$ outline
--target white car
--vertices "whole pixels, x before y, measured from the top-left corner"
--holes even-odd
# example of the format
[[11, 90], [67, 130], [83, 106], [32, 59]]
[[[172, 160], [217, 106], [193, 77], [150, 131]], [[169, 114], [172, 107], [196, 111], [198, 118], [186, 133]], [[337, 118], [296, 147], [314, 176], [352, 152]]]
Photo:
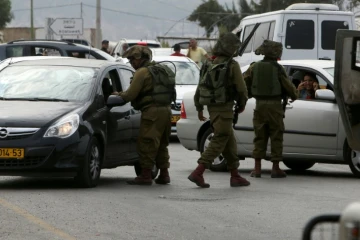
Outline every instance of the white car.
[[[310, 168], [316, 163], [348, 164], [354, 175], [360, 178], [360, 169], [358, 165], [360, 162], [360, 154], [350, 148], [346, 140], [346, 136], [333, 91], [334, 61], [320, 60], [286, 60], [278, 62], [285, 67], [290, 77], [297, 70], [307, 71], [315, 73], [322, 89], [316, 90], [316, 99], [312, 100], [303, 100], [299, 99], [291, 103], [287, 103], [284, 122], [285, 126], [283, 157], [283, 161], [286, 166], [294, 170], [302, 171]], [[187, 149], [203, 152], [207, 146], [212, 136], [212, 132], [209, 121], [199, 122], [193, 99], [195, 91], [184, 94], [181, 112], [181, 118], [177, 124], [177, 135], [182, 145]], [[253, 148], [253, 140], [254, 136], [252, 118], [255, 105], [255, 99], [251, 97], [248, 101], [244, 112], [239, 115], [239, 119], [234, 128], [239, 158], [243, 160], [247, 157], [251, 157]], [[220, 155], [214, 162], [211, 168], [214, 171], [225, 171], [226, 167], [226, 160]], [[269, 143], [267, 156], [268, 160], [270, 156], [270, 140]], [[209, 117], [205, 106], [204, 115], [208, 120]], [[242, 68], [243, 74], [249, 66], [248, 65]]]
[[176, 90], [177, 94], [176, 107], [172, 103], [172, 115], [173, 113], [172, 120], [172, 134], [176, 134], [176, 126], [177, 122], [180, 118], [180, 108], [183, 97], [185, 93], [189, 91], [196, 90], [199, 80], [200, 74], [200, 70], [198, 66], [194, 61], [189, 58], [185, 57], [171, 56], [153, 56], [152, 60], [156, 62], [160, 62], [167, 65], [174, 71], [176, 71]]
[[[175, 53], [173, 48], [151, 48], [151, 49], [153, 56], [169, 56], [174, 53]], [[181, 53], [185, 55], [186, 57], [188, 50], [186, 49], [181, 49], [180, 52]]]

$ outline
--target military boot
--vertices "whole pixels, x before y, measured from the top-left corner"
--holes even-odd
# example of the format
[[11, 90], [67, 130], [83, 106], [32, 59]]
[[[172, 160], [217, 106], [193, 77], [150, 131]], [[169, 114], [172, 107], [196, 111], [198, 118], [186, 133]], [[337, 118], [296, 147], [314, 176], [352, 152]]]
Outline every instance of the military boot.
[[188, 176], [188, 179], [192, 182], [193, 182], [198, 186], [204, 188], [208, 188], [211, 186], [207, 183], [205, 183], [203, 176], [203, 174], [205, 170], [206, 169], [204, 164], [199, 164], [197, 168]]
[[257, 178], [261, 178], [261, 159], [255, 159], [255, 166], [253, 171], [251, 172], [250, 176], [253, 177]]
[[126, 182], [129, 184], [132, 185], [152, 185], [152, 170], [150, 169], [142, 169], [142, 171], [140, 175], [134, 179]]
[[231, 175], [230, 182], [230, 186], [233, 187], [249, 186], [250, 184], [251, 183], [244, 178], [239, 175], [238, 170], [239, 169], [233, 169], [231, 170], [230, 171]]
[[166, 184], [170, 183], [170, 179], [168, 169], [166, 168], [162, 169], [160, 169], [160, 173], [157, 179], [155, 179], [155, 183], [158, 184]]
[[285, 172], [279, 168], [279, 161], [272, 161], [273, 163], [273, 165], [271, 173], [271, 178], [285, 178], [287, 176]]

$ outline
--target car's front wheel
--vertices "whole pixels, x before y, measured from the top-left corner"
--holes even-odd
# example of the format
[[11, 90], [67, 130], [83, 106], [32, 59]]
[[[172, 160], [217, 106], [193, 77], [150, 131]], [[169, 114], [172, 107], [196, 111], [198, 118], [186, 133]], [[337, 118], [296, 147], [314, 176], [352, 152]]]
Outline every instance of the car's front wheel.
[[292, 160], [283, 160], [283, 162], [285, 165], [287, 167], [295, 171], [304, 171], [309, 169], [315, 165], [315, 162], [310, 161]]
[[[140, 163], [136, 163], [134, 166], [135, 172], [138, 177], [141, 173], [142, 169], [140, 165]], [[154, 165], [153, 169], [152, 170], [152, 179], [155, 179], [157, 176], [159, 172], [159, 169]]]
[[99, 181], [100, 176], [101, 172], [101, 163], [102, 157], [100, 144], [96, 138], [92, 138], [89, 145], [85, 156], [85, 160], [82, 167], [75, 179], [79, 186], [83, 187], [88, 188], [96, 187]]
[[[215, 158], [213, 162], [210, 166], [210, 170], [216, 172], [224, 172], [228, 171], [227, 168], [227, 164], [226, 160], [221, 153], [219, 156]], [[213, 132], [211, 128], [210, 128], [206, 130], [201, 139], [200, 144], [200, 152], [203, 153], [209, 145], [210, 142], [213, 136]]]
[[349, 165], [350, 168], [352, 172], [356, 177], [360, 178], [360, 152], [352, 150], [346, 141], [344, 148], [344, 156], [345, 160]]

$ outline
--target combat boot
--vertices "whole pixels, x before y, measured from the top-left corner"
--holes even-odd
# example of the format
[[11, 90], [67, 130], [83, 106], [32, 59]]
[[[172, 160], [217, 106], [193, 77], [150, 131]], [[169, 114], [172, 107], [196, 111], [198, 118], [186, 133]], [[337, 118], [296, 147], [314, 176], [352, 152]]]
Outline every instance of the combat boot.
[[126, 182], [129, 184], [132, 185], [152, 185], [152, 170], [150, 169], [142, 169], [142, 171], [140, 175], [134, 179]]
[[250, 174], [251, 177], [260, 178], [261, 178], [261, 159], [255, 159], [255, 165], [254, 169]]
[[158, 184], [166, 184], [170, 183], [170, 179], [168, 169], [166, 168], [162, 169], [160, 169], [160, 173], [157, 179], [155, 179], [155, 183]]
[[273, 165], [271, 173], [271, 178], [285, 178], [287, 176], [285, 172], [279, 168], [279, 161], [272, 161], [273, 163]]
[[205, 170], [206, 169], [204, 164], [199, 164], [197, 168], [188, 176], [188, 179], [192, 182], [193, 182], [198, 186], [204, 188], [208, 188], [211, 186], [207, 183], [205, 183], [203, 176], [203, 174]]
[[230, 182], [230, 186], [233, 187], [249, 186], [250, 184], [251, 183], [244, 178], [239, 175], [238, 170], [239, 169], [233, 169], [231, 170], [230, 171], [231, 175]]

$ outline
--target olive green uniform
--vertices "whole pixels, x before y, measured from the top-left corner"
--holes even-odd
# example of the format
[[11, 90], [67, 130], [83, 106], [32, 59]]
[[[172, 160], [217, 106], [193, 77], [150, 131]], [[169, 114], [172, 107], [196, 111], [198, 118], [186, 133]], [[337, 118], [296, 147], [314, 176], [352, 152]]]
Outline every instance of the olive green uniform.
[[169, 139], [171, 132], [171, 118], [172, 114], [170, 105], [164, 106], [154, 104], [151, 96], [146, 94], [153, 91], [153, 80], [149, 71], [146, 67], [151, 63], [145, 61], [144, 65], [135, 72], [133, 79], [127, 91], [118, 94], [127, 102], [131, 101], [132, 106], [137, 110], [141, 110], [141, 120], [138, 140], [137, 141], [137, 150], [140, 156], [140, 164], [143, 169], [152, 169], [155, 163], [158, 169], [165, 169], [170, 168], [168, 147], [169, 143]]
[[[254, 133], [255, 131], [254, 143], [253, 158], [258, 159], [263, 159], [266, 157], [266, 153], [269, 137], [271, 141], [271, 161], [282, 161], [284, 125], [283, 119], [284, 113], [281, 102], [281, 96], [269, 97], [253, 96], [251, 90], [253, 80], [255, 63], [251, 65], [244, 75], [244, 77], [247, 87], [249, 98], [253, 97], [256, 98], [256, 105], [254, 111], [253, 119]], [[280, 80], [281, 85], [286, 93], [292, 100], [296, 100], [298, 96], [297, 90], [287, 77], [284, 68]], [[267, 76], [267, 73], [263, 73], [264, 76]]]
[[[237, 146], [232, 126], [234, 101], [230, 101], [223, 104], [208, 105], [207, 107], [210, 117], [210, 123], [213, 130], [214, 134], [207, 149], [202, 154], [198, 161], [199, 164], [204, 164], [208, 169], [214, 160], [214, 159], [222, 153], [226, 160], [229, 170], [237, 169], [239, 165], [239, 160], [237, 154]], [[229, 89], [229, 91], [235, 90], [234, 97], [241, 109], [245, 108], [247, 100], [247, 91], [246, 87], [239, 64], [237, 62], [233, 61], [230, 66], [230, 71], [229, 76], [234, 89]], [[199, 103], [200, 95], [199, 87], [198, 85], [194, 98], [195, 105], [198, 112], [203, 110], [203, 106]], [[228, 61], [228, 57], [221, 56], [214, 59], [214, 64], [222, 63]]]

